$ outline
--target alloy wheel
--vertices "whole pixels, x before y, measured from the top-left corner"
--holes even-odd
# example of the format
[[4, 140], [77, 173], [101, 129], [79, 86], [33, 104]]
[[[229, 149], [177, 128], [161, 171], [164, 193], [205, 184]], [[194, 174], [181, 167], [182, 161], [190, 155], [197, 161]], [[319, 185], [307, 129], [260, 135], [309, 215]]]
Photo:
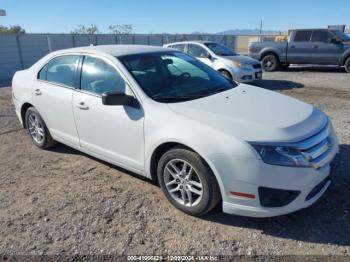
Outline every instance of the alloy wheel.
[[165, 166], [163, 176], [165, 185], [168, 192], [173, 199], [182, 205], [190, 207], [196, 206], [201, 201], [203, 193], [203, 186], [199, 176], [194, 168], [187, 161], [180, 159], [173, 159], [168, 162]]

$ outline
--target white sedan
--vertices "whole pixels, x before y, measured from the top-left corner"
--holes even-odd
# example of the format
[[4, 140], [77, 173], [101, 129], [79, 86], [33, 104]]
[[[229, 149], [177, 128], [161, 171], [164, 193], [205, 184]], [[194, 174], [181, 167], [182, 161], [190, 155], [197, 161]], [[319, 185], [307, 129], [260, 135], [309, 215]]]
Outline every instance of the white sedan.
[[209, 41], [183, 41], [179, 42], [171, 43], [164, 45], [164, 47], [176, 49], [195, 57], [204, 63], [213, 68], [229, 79], [244, 83], [251, 82], [262, 79], [262, 70], [260, 62], [255, 59], [235, 53], [234, 51], [221, 44]]
[[115, 45], [78, 48], [59, 51], [47, 55], [27, 70], [18, 71], [13, 78], [13, 100], [18, 118], [28, 131], [35, 146], [46, 149], [52, 147], [57, 141], [86, 153], [154, 180], [158, 182], [170, 202], [182, 211], [194, 215], [204, 215], [221, 202], [225, 213], [258, 217], [275, 216], [295, 211], [310, 206], [324, 193], [330, 184], [331, 164], [338, 151], [338, 143], [329, 118], [319, 110], [298, 100], [278, 93], [231, 81], [196, 59], [181, 52], [159, 47], [128, 45]]

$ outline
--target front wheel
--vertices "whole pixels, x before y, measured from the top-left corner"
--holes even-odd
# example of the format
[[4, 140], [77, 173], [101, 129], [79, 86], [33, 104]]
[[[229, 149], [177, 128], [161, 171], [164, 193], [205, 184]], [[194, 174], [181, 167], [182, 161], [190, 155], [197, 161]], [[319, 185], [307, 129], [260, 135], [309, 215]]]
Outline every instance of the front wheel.
[[157, 170], [158, 180], [163, 191], [167, 198], [174, 206], [188, 214], [196, 216], [203, 215], [213, 209], [217, 205], [220, 200], [220, 191], [216, 180], [211, 170], [200, 156], [194, 152], [183, 148], [174, 148], [164, 154], [159, 161]]
[[345, 69], [347, 73], [350, 73], [350, 57], [348, 58], [347, 59], [344, 65]]
[[265, 70], [263, 71], [271, 72], [277, 70], [279, 67], [279, 63], [278, 58], [274, 55], [265, 55], [261, 61], [262, 65], [262, 68]]
[[224, 70], [221, 70], [219, 71], [221, 74], [222, 75], [228, 79], [233, 80], [232, 76], [231, 75], [228, 71]]
[[52, 138], [45, 123], [39, 113], [34, 107], [31, 107], [27, 109], [25, 117], [26, 122], [26, 126], [28, 130], [32, 140], [35, 145], [41, 148], [46, 149], [51, 147], [55, 145], [56, 141]]

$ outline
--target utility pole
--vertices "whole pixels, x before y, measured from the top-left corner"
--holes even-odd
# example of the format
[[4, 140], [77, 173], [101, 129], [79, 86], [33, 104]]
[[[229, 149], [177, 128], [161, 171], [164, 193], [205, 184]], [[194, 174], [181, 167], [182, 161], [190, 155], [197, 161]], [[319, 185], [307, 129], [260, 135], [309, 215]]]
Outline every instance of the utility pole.
[[263, 22], [261, 18], [260, 25], [260, 42], [262, 42], [262, 30]]

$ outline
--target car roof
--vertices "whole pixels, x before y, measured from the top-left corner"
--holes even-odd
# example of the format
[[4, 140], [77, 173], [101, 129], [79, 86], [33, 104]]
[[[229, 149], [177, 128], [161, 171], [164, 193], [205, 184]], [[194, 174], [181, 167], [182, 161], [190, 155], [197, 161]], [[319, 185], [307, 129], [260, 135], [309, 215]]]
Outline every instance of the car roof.
[[187, 41], [174, 42], [166, 44], [167, 45], [181, 44], [196, 43], [202, 44], [209, 43], [215, 43], [215, 42], [207, 40], [185, 40]]
[[105, 53], [118, 57], [127, 55], [140, 54], [146, 53], [161, 52], [169, 52], [169, 49], [157, 46], [141, 45], [125, 45], [122, 44], [118, 45], [105, 45], [89, 46], [73, 48], [61, 50], [56, 52], [57, 53], [61, 54], [68, 53], [80, 52], [95, 53]]

